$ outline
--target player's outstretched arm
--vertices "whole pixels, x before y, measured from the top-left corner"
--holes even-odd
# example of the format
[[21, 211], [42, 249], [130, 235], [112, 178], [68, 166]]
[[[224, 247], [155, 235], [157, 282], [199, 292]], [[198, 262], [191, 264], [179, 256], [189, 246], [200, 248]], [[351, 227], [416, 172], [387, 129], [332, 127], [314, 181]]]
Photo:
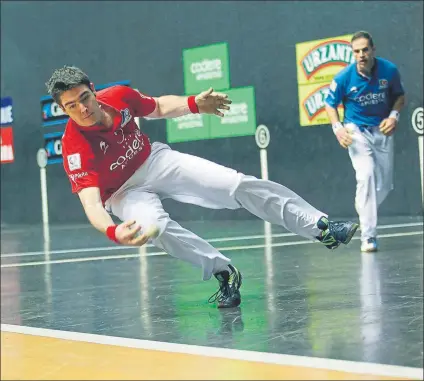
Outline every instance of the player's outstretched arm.
[[155, 110], [150, 114], [146, 116], [149, 118], [173, 118], [193, 113], [200, 113], [213, 114], [221, 117], [224, 116], [222, 110], [230, 110], [229, 106], [232, 102], [226, 94], [213, 91], [213, 87], [195, 96], [191, 96], [187, 97], [186, 96], [166, 95], [155, 98], [156, 103], [157, 105]]
[[91, 224], [98, 230], [114, 241], [121, 244], [135, 246], [140, 246], [146, 243], [149, 237], [144, 234], [139, 236], [139, 234], [141, 227], [134, 222], [136, 221], [126, 221], [118, 225], [115, 224], [111, 217], [104, 208], [101, 199], [99, 187], [89, 187], [83, 189], [78, 193], [85, 212]]

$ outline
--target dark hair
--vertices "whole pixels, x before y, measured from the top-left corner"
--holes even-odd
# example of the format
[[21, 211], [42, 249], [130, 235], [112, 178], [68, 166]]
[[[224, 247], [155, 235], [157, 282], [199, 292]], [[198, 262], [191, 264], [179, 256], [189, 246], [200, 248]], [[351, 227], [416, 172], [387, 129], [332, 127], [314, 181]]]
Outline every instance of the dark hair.
[[66, 64], [63, 68], [57, 69], [54, 71], [51, 77], [46, 84], [47, 90], [50, 96], [54, 99], [56, 103], [60, 104], [60, 97], [62, 93], [73, 88], [83, 84], [90, 87], [90, 81], [88, 76], [80, 69], [76, 67], [72, 66], [66, 66]]
[[366, 31], [358, 31], [353, 35], [351, 39], [351, 43], [353, 43], [353, 41], [360, 38], [364, 38], [368, 40], [371, 47], [374, 47], [373, 39], [370, 33]]

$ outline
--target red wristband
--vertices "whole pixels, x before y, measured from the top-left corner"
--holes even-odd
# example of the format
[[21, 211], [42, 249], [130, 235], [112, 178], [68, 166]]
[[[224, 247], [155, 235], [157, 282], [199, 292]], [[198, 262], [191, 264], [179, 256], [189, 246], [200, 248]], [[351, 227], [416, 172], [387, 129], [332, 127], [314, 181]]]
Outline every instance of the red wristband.
[[115, 242], [119, 243], [119, 242], [116, 238], [116, 233], [117, 225], [112, 225], [108, 227], [106, 231], [106, 234], [109, 239]]
[[188, 97], [188, 106], [191, 112], [191, 113], [196, 114], [194, 113], [199, 113], [199, 110], [195, 100], [195, 96], [193, 95]]

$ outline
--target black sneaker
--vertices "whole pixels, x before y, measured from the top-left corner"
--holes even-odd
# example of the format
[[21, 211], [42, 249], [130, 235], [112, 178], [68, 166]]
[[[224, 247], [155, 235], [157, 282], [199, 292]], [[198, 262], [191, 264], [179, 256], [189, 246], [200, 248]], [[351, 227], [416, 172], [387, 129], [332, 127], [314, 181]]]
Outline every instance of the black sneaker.
[[330, 221], [325, 217], [321, 217], [319, 221], [317, 222], [317, 226], [322, 232], [321, 236], [316, 238], [320, 241], [329, 249], [335, 249], [341, 244], [339, 243], [347, 244], [349, 243], [356, 231], [359, 226], [358, 224], [350, 221], [344, 222], [345, 221], [339, 222]]
[[228, 266], [231, 271], [231, 275], [227, 270], [214, 274], [219, 282], [219, 290], [215, 293], [209, 298], [208, 302], [211, 303], [218, 301], [218, 308], [231, 308], [239, 306], [241, 302], [241, 296], [239, 290], [241, 286], [242, 282], [242, 276], [239, 270], [230, 264]]

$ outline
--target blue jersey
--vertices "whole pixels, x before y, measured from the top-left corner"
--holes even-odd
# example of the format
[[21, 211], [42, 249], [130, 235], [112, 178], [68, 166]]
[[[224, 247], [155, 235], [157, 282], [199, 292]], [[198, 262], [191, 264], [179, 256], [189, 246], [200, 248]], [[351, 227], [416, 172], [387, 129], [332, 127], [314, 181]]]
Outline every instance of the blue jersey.
[[344, 106], [344, 123], [350, 122], [362, 127], [379, 125], [381, 121], [389, 116], [395, 101], [399, 96], [404, 94], [399, 72], [396, 65], [387, 60], [380, 58], [375, 58], [375, 63], [371, 73], [371, 77], [366, 77], [358, 73], [356, 63], [351, 64], [345, 68], [334, 77], [325, 100], [328, 105], [335, 108], [342, 102]]

